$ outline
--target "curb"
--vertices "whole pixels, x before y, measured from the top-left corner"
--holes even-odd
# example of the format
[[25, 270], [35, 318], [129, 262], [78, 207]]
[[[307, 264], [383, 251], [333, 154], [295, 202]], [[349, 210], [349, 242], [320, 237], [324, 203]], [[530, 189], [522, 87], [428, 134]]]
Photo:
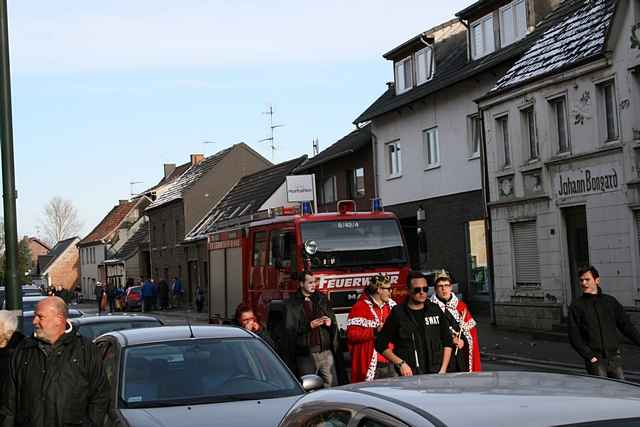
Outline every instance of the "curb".
[[[483, 359], [492, 361], [499, 360], [503, 360], [512, 362], [515, 364], [520, 363], [529, 365], [542, 366], [556, 368], [576, 370], [584, 372], [585, 368], [583, 365], [563, 362], [558, 362], [534, 359], [518, 356], [508, 355], [495, 353], [481, 352], [480, 354]], [[640, 371], [624, 370], [625, 376], [640, 378]]]

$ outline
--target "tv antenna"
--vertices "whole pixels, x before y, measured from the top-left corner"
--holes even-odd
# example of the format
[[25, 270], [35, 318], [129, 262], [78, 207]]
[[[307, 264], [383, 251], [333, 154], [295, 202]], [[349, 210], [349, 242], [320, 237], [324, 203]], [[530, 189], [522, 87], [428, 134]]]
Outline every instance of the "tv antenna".
[[139, 184], [144, 182], [140, 181], [132, 181], [128, 184], [130, 184], [130, 194], [131, 196], [135, 196], [137, 193], [134, 192], [134, 185]]
[[269, 119], [270, 137], [265, 138], [258, 141], [259, 142], [268, 142], [271, 149], [272, 158], [272, 162], [275, 161], [275, 152], [277, 148], [276, 146], [274, 129], [285, 126], [282, 124], [273, 125], [273, 118], [274, 112], [272, 107], [270, 104], [268, 111], [262, 113], [268, 115], [269, 115]]
[[315, 138], [313, 141], [313, 156], [314, 156], [318, 155], [319, 151], [319, 142], [318, 138]]

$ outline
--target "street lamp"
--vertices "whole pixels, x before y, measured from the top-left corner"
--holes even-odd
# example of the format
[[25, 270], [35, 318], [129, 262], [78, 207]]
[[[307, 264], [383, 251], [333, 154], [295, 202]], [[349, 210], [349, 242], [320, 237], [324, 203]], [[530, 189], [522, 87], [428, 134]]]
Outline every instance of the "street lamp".
[[426, 212], [422, 206], [423, 205], [420, 205], [417, 210], [416, 213], [416, 219], [419, 223], [420, 222], [426, 221]]

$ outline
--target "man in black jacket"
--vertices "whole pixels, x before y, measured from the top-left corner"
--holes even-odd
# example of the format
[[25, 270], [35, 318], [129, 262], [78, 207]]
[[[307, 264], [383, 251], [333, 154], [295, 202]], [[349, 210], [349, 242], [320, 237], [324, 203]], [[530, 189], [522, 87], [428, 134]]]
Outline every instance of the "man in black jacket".
[[622, 338], [618, 331], [636, 344], [640, 346], [640, 334], [631, 322], [622, 305], [612, 296], [603, 294], [599, 286], [600, 282], [599, 274], [595, 267], [591, 266], [579, 270], [578, 274], [583, 295], [572, 302], [569, 311], [569, 335], [570, 343], [583, 359], [588, 373], [594, 375], [611, 378], [624, 379], [622, 359]]
[[334, 355], [337, 350], [337, 328], [336, 319], [327, 299], [324, 295], [316, 291], [316, 281], [312, 273], [304, 272], [298, 277], [300, 284], [299, 290], [285, 301], [285, 326], [287, 347], [285, 359], [290, 368], [299, 376], [318, 373], [323, 379], [326, 387], [337, 385], [338, 381]]
[[34, 337], [25, 338], [17, 349], [12, 361], [9, 380], [2, 384], [2, 398], [0, 404], [0, 427], [24, 426], [33, 427], [52, 427], [74, 425], [103, 426], [110, 399], [109, 385], [97, 347], [89, 339], [79, 336], [67, 320], [67, 307], [63, 300], [57, 297], [48, 297], [37, 305], [33, 323], [35, 327]]
[[[450, 361], [453, 344], [448, 323], [439, 307], [427, 299], [428, 284], [426, 278], [418, 272], [410, 272], [408, 287], [409, 294], [406, 302], [395, 306], [376, 339], [376, 350], [394, 364], [400, 375], [405, 376], [434, 373], [445, 373]], [[389, 343], [393, 343], [393, 349], [389, 349]]]

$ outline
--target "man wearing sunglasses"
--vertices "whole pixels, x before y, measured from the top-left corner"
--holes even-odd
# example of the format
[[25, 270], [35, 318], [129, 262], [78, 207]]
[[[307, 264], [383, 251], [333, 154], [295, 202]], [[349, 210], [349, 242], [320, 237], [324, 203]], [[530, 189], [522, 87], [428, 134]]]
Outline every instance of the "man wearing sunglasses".
[[[453, 343], [448, 323], [439, 307], [428, 300], [428, 286], [426, 278], [419, 272], [411, 272], [408, 281], [408, 296], [405, 302], [393, 308], [390, 315], [376, 339], [375, 348], [395, 366], [400, 375], [407, 376], [435, 373], [446, 373], [452, 353]], [[392, 349], [388, 348], [390, 343], [394, 344]]]
[[349, 314], [346, 331], [346, 337], [351, 357], [351, 382], [353, 383], [397, 376], [394, 367], [383, 355], [376, 352], [375, 347], [376, 336], [389, 316], [392, 308], [396, 304], [391, 298], [392, 285], [389, 275], [380, 273], [370, 278], [369, 282], [363, 291], [361, 296], [352, 307]]

